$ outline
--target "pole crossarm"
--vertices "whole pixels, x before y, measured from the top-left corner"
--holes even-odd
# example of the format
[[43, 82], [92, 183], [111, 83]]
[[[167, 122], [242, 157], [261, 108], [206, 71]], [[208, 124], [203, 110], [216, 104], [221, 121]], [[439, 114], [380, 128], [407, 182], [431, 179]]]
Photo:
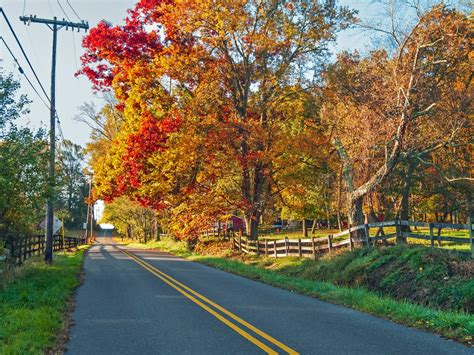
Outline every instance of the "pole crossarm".
[[31, 15], [27, 16], [20, 16], [20, 19], [25, 25], [31, 23], [41, 23], [49, 25], [54, 25], [68, 28], [72, 28], [83, 29], [87, 31], [89, 29], [89, 25], [88, 22], [84, 21], [80, 22], [75, 22], [67, 21], [64, 19], [60, 20], [54, 19], [49, 19], [39, 18], [35, 16]]

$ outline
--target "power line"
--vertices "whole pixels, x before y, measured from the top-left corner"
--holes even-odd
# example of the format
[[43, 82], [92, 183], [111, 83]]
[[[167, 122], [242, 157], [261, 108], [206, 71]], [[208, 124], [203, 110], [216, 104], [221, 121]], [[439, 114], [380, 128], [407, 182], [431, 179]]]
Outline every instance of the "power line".
[[[49, 111], [50, 107], [43, 98], [22, 68], [18, 60], [2, 36], [0, 36], [0, 39], [3, 43], [12, 57], [14, 61], [18, 67], [19, 72], [23, 75], [38, 97]], [[59, 133], [63, 141], [65, 140], [62, 129], [60, 125], [60, 118], [56, 109], [55, 114], [57, 120]], [[51, 101], [47, 95], [46, 97], [47, 101]]]
[[43, 86], [26, 53], [24, 49], [9, 21], [7, 16], [3, 9], [3, 8], [0, 7], [0, 11], [2, 14], [6, 22], [16, 41], [21, 50], [21, 51], [34, 75], [36, 79], [36, 80], [40, 86], [41, 90], [42, 90], [46, 97], [48, 97], [49, 102], [49, 98]]
[[82, 21], [82, 19], [78, 14], [70, 3], [69, 0], [66, 0], [67, 3], [73, 12], [80, 21]]
[[30, 43], [30, 48], [32, 49], [35, 61], [41, 65], [41, 61], [40, 60], [37, 52], [35, 46], [36, 48], [36, 46], [33, 41], [31, 34], [29, 30], [29, 27], [26, 27], [26, 32], [28, 37], [29, 45]]
[[[48, 109], [51, 107], [46, 103], [28, 77], [22, 68], [17, 59], [6, 42], [4, 38], [0, 35], [0, 39], [3, 43], [12, 57], [15, 63], [17, 64], [19, 72], [23, 75], [36, 94], [46, 107]], [[49, 102], [49, 97], [47, 97], [47, 98]]]
[[71, 22], [71, 20], [68, 16], [64, 9], [60, 3], [59, 0], [57, 0], [57, 2], [61, 10], [66, 17], [67, 20]]
[[51, 0], [48, 0], [48, 6], [52, 17], [54, 17], [53, 8], [52, 10]]
[[63, 141], [65, 140], [61, 125], [61, 122], [57, 113], [56, 111], [55, 115], [56, 113], [56, 118], [58, 126], [58, 131], [60, 135], [61, 140]]
[[[15, 63], [17, 64], [19, 72], [24, 76], [28, 83], [41, 101], [49, 111], [50, 108], [50, 104], [49, 106], [44, 99], [38, 91], [27, 75], [24, 71], [20, 64], [18, 60], [2, 36], [0, 36], [0, 39], [3, 43], [12, 57]], [[61, 126], [58, 126], [60, 135], [63, 141], [64, 141], [64, 136], [62, 131]], [[55, 109], [55, 114], [58, 124], [60, 124], [60, 121], [59, 116], [56, 110]], [[48, 102], [51, 103], [49, 96], [45, 93], [43, 88], [43, 93], [44, 93]], [[35, 72], [33, 68], [31, 68], [33, 70], [31, 71]], [[31, 65], [29, 62], [30, 66], [31, 67]], [[3, 9], [2, 12], [3, 14]], [[20, 46], [21, 48], [21, 43]]]
[[74, 59], [75, 63], [76, 71], [79, 71], [79, 68], [77, 59], [77, 55], [76, 44], [75, 39], [74, 30], [71, 31], [72, 35], [73, 49], [74, 55]]

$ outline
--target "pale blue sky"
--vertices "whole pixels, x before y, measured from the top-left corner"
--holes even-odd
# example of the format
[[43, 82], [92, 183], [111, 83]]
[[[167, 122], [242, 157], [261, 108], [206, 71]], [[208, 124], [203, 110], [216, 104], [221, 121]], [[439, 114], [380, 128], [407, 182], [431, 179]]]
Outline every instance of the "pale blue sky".
[[[73, 77], [80, 63], [79, 57], [82, 53], [81, 42], [84, 32], [74, 32], [63, 29], [58, 34], [57, 81], [56, 91], [57, 109], [65, 137], [83, 146], [88, 140], [90, 129], [84, 124], [72, 119], [78, 112], [78, 107], [85, 102], [96, 101], [100, 106], [100, 101], [92, 94], [91, 85], [85, 77]], [[34, 14], [39, 17], [48, 18], [55, 16], [59, 18], [65, 17], [60, 8], [57, 0], [0, 0], [0, 6], [4, 9], [48, 94], [50, 90], [51, 56], [52, 32], [44, 25], [36, 23], [26, 27], [19, 19], [25, 6], [24, 15]], [[68, 0], [79, 16], [88, 21], [91, 27], [95, 26], [100, 20], [105, 19], [115, 24], [121, 23], [126, 15], [126, 10], [137, 2], [133, 0]], [[19, 123], [28, 125], [33, 128], [46, 127], [49, 123], [49, 111], [21, 76], [22, 90], [34, 102], [30, 105], [31, 113], [22, 119]], [[338, 49], [364, 49], [369, 43], [369, 38], [356, 30], [348, 30], [340, 35], [336, 47]], [[4, 21], [0, 17], [0, 33], [12, 49], [26, 73], [33, 82], [34, 78]], [[376, 13], [377, 5], [373, 5], [372, 1], [355, 1], [345, 0], [339, 3], [347, 5], [359, 10], [362, 17], [369, 18]], [[0, 64], [5, 72], [14, 72], [16, 77], [20, 77], [16, 66], [4, 46], [0, 43]], [[66, 0], [58, 1], [72, 21], [79, 21], [68, 5]]]

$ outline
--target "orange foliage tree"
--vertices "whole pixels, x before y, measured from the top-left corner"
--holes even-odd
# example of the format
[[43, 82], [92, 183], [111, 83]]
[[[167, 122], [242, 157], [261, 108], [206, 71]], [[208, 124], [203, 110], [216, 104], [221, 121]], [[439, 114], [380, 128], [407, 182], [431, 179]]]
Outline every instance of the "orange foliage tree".
[[116, 144], [122, 161], [117, 165], [112, 196], [126, 194], [146, 205], [170, 210], [174, 226], [186, 227], [186, 235], [195, 235], [200, 225], [237, 210], [244, 216], [250, 238], [257, 239], [259, 221], [272, 196], [274, 189], [274, 160], [281, 156], [285, 138], [286, 123], [299, 117], [301, 110], [291, 110], [292, 103], [300, 100], [304, 92], [311, 89], [321, 60], [326, 54], [327, 46], [338, 30], [346, 27], [352, 18], [352, 13], [344, 8], [336, 8], [329, 2], [323, 4], [298, 0], [287, 2], [265, 1], [172, 1], [142, 0], [130, 11], [124, 26], [112, 26], [102, 21], [84, 40], [85, 53], [81, 73], [87, 75], [98, 88], [113, 89], [118, 100], [117, 108], [123, 112], [125, 120]]
[[420, 18], [418, 23], [403, 41], [394, 56], [390, 56], [383, 50], [376, 51], [366, 58], [361, 58], [357, 55], [341, 54], [336, 64], [327, 72], [323, 116], [334, 129], [330, 130], [331, 138], [343, 164], [350, 224], [357, 225], [365, 223], [362, 208], [363, 197], [373, 191], [385, 180], [400, 161], [407, 158], [422, 160], [424, 156], [437, 150], [458, 145], [468, 145], [469, 117], [464, 113], [471, 103], [469, 89], [472, 75], [469, 68], [470, 52], [470, 22], [467, 16], [439, 5]]

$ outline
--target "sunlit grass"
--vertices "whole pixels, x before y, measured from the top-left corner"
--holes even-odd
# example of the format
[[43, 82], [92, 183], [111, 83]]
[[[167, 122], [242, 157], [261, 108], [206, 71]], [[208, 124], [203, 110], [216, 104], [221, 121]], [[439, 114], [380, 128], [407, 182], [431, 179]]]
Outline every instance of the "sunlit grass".
[[325, 237], [331, 234], [339, 233], [339, 230], [333, 229], [324, 229], [326, 230], [317, 229], [313, 235], [311, 232], [311, 228], [309, 228], [307, 237], [305, 237], [302, 230], [283, 230], [280, 232], [275, 231], [268, 233], [262, 234], [261, 239], [282, 239], [286, 238], [291, 239], [307, 239], [313, 237], [317, 238], [321, 237]]
[[33, 258], [27, 261], [23, 267], [15, 271], [6, 282], [4, 289], [0, 290], [0, 354], [42, 354], [49, 348], [54, 346], [59, 333], [64, 326], [65, 312], [72, 293], [80, 282], [79, 275], [86, 246], [82, 246], [78, 251], [66, 253], [55, 254], [53, 263], [50, 267], [39, 258]]
[[[443, 240], [440, 247], [444, 249], [456, 250], [466, 252], [470, 252], [470, 244], [464, 243], [459, 243], [444, 241]], [[469, 238], [469, 232], [466, 230], [458, 230], [442, 228], [441, 232], [441, 236], [455, 237], [460, 238]], [[418, 245], [431, 246], [431, 242], [428, 240], [424, 240], [412, 238], [408, 238], [408, 244], [413, 245]], [[421, 227], [415, 228], [411, 226], [411, 233], [426, 235], [430, 236], [430, 232], [429, 228]], [[383, 229], [385, 234], [391, 234], [395, 233], [395, 227], [384, 227]], [[370, 234], [373, 238], [375, 236], [379, 228], [375, 227], [376, 228], [370, 228]], [[436, 238], [438, 234], [438, 229], [435, 227], [434, 232], [435, 242], [434, 240], [435, 247], [439, 247]], [[395, 236], [394, 238], [388, 240], [395, 241]]]
[[121, 244], [133, 249], [142, 249], [147, 250], [152, 249], [156, 249], [164, 251], [172, 251], [181, 255], [185, 255], [189, 253], [188, 248], [185, 242], [181, 241], [176, 241], [169, 237], [162, 238], [160, 241], [153, 240], [146, 243], [140, 243], [135, 240], [129, 239], [122, 239], [118, 237], [113, 237], [114, 242]]
[[[85, 235], [85, 230], [75, 229], [65, 229], [65, 236], [68, 237], [81, 237]], [[60, 231], [57, 233], [61, 233]]]

